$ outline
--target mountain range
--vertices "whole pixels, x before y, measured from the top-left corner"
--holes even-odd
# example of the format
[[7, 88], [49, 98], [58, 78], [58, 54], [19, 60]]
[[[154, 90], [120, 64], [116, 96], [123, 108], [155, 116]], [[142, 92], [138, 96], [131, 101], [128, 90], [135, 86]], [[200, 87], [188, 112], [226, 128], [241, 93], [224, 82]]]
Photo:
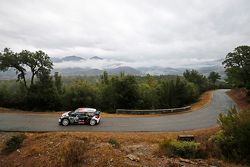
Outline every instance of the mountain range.
[[[99, 75], [106, 71], [110, 74], [118, 74], [122, 72], [126, 74], [139, 75], [144, 75], [148, 74], [153, 75], [181, 75], [187, 69], [195, 69], [199, 71], [201, 73], [207, 76], [211, 71], [219, 72], [223, 79], [225, 75], [224, 70], [222, 63], [223, 59], [219, 59], [217, 60], [213, 60], [201, 63], [201, 64], [193, 66], [191, 65], [185, 68], [183, 67], [179, 68], [163, 67], [158, 66], [144, 67], [132, 67], [125, 64], [121, 63], [114, 62], [113, 64], [109, 64], [110, 66], [111, 67], [98, 68], [85, 66], [83, 67], [65, 67], [55, 68], [55, 71], [59, 71], [63, 75], [85, 75], [89, 76], [94, 75]], [[97, 56], [92, 57], [87, 59], [85, 58], [74, 56], [68, 56], [63, 58], [62, 57], [60, 62], [68, 63], [67, 62], [71, 63], [75, 61], [80, 61], [84, 64], [89, 64], [88, 60], [95, 61], [97, 62], [95, 63], [101, 63], [105, 64], [105, 59]], [[54, 61], [54, 63], [58, 63], [58, 61]]]
[[[223, 60], [221, 59], [204, 62], [198, 65], [192, 65], [185, 67], [178, 68], [164, 67], [157, 66], [143, 67], [134, 67], [126, 65], [126, 63], [119, 61], [108, 60], [97, 56], [94, 56], [89, 58], [85, 58], [72, 55], [74, 56], [68, 56], [61, 58], [50, 58], [53, 62], [54, 66], [53, 72], [59, 72], [63, 76], [74, 76], [78, 75], [87, 76], [92, 76], [101, 75], [105, 71], [112, 75], [118, 74], [122, 72], [126, 74], [136, 75], [140, 75], [142, 76], [147, 74], [154, 75], [182, 75], [186, 69], [196, 69], [201, 73], [206, 76], [212, 71], [218, 72], [222, 77], [222, 79], [225, 78], [225, 74], [224, 69], [221, 63]], [[0, 72], [0, 79], [11, 79], [16, 77], [15, 70], [10, 70], [5, 72]]]

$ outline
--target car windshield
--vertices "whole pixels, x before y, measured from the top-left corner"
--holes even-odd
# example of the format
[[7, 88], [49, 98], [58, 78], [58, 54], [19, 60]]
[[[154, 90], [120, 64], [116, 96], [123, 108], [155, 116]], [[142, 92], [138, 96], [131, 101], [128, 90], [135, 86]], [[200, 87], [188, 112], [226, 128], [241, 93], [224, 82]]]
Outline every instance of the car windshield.
[[100, 111], [96, 111], [95, 114], [96, 115], [100, 115]]

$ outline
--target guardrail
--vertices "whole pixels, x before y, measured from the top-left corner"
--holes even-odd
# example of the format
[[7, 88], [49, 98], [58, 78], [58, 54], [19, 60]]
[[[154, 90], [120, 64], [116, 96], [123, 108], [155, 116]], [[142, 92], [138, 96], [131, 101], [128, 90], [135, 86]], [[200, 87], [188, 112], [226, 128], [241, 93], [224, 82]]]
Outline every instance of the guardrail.
[[178, 108], [164, 109], [160, 109], [144, 110], [139, 110], [123, 109], [116, 109], [116, 113], [121, 114], [161, 114], [170, 113], [177, 112], [186, 111], [190, 109], [191, 107], [192, 106], [187, 106], [185, 107]]

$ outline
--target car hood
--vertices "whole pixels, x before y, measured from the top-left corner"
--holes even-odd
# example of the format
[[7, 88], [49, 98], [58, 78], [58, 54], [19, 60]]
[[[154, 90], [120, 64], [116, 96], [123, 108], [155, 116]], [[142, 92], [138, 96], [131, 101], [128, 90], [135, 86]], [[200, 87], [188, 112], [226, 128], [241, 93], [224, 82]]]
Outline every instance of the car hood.
[[63, 113], [62, 116], [63, 117], [69, 116], [69, 113], [70, 111]]

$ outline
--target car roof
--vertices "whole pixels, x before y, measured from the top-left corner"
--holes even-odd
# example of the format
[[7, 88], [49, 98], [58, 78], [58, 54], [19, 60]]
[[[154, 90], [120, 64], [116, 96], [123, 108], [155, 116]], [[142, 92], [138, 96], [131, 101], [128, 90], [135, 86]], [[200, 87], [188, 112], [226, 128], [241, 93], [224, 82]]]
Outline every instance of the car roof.
[[74, 111], [78, 112], [96, 112], [97, 110], [93, 108], [79, 108]]

